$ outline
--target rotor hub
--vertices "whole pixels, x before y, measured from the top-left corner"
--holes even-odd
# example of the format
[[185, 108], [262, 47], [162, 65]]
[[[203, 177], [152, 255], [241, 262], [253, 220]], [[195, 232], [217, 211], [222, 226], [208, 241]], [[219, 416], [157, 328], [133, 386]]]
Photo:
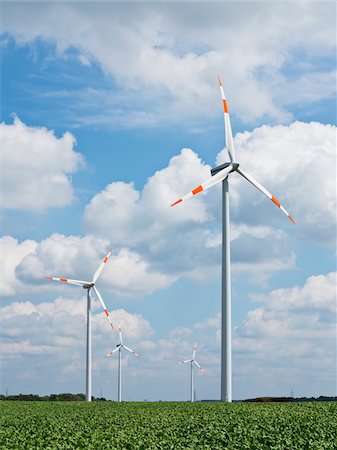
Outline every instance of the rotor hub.
[[216, 175], [217, 173], [231, 165], [233, 166], [231, 172], [236, 171], [239, 166], [239, 163], [233, 162], [227, 162], [225, 163], [220, 165], [210, 170], [212, 176]]

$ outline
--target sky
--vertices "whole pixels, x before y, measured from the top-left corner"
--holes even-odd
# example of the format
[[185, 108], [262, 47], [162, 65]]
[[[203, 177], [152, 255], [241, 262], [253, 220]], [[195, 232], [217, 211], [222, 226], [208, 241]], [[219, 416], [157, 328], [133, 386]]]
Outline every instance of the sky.
[[[112, 255], [97, 283], [116, 329], [120, 321], [125, 343], [141, 356], [123, 354], [123, 398], [128, 401], [189, 399], [189, 370], [177, 362], [189, 358], [198, 343], [197, 359], [206, 372], [195, 375], [196, 399], [220, 399], [221, 213], [221, 188], [220, 184], [171, 209], [170, 204], [209, 178], [210, 169], [229, 160], [225, 145], [222, 104], [216, 74], [221, 76], [229, 107], [237, 158], [239, 165], [277, 197], [296, 221], [295, 226], [275, 205], [236, 173], [230, 175], [233, 353], [233, 399], [263, 396], [305, 396], [336, 395], [336, 5], [332, 2], [238, 2], [31, 2], [1, 1], [1, 122], [0, 127], [1, 199], [1, 369], [0, 390], [1, 394], [81, 392], [85, 391], [85, 292], [78, 287], [45, 280], [46, 275], [89, 280], [111, 247]], [[104, 358], [118, 343], [118, 333], [112, 333], [101, 306], [93, 294], [93, 395], [117, 400], [117, 358]]]

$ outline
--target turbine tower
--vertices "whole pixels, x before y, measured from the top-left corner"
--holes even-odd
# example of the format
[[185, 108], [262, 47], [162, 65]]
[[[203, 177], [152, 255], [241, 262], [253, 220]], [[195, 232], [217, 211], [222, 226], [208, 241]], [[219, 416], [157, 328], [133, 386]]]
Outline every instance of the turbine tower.
[[130, 348], [123, 344], [122, 333], [121, 327], [119, 322], [118, 331], [119, 329], [119, 344], [117, 344], [115, 349], [109, 352], [106, 356], [106, 358], [107, 358], [112, 355], [118, 351], [118, 402], [121, 402], [121, 382], [122, 384], [121, 377], [121, 354], [122, 348], [124, 348], [131, 353], [138, 357], [139, 355]]
[[64, 278], [51, 277], [50, 275], [47, 279], [52, 280], [60, 281], [66, 283], [81, 286], [87, 290], [87, 314], [86, 321], [87, 325], [86, 336], [86, 401], [90, 402], [92, 397], [91, 392], [92, 392], [91, 387], [92, 384], [91, 379], [91, 312], [91, 303], [90, 290], [93, 289], [102, 306], [106, 316], [109, 321], [112, 331], [113, 329], [112, 322], [108, 311], [101, 295], [95, 285], [101, 273], [111, 254], [111, 249], [108, 253], [96, 271], [91, 282]]
[[189, 363], [190, 365], [190, 386], [191, 402], [194, 402], [194, 383], [193, 368], [193, 364], [194, 364], [198, 367], [200, 371], [203, 371], [204, 370], [195, 359], [196, 349], [197, 351], [197, 345], [195, 345], [193, 352], [192, 359], [188, 360], [180, 361], [179, 364], [185, 364]]
[[282, 210], [293, 223], [295, 223], [292, 217], [274, 196], [250, 175], [241, 169], [236, 159], [230, 119], [227, 103], [220, 77], [218, 75], [218, 80], [223, 103], [225, 134], [225, 141], [230, 161], [212, 169], [210, 178], [190, 192], [183, 196], [170, 206], [174, 206], [213, 186], [222, 181], [222, 293], [221, 348], [221, 401], [232, 402], [232, 372], [231, 327], [231, 286], [230, 263], [229, 204], [229, 188], [228, 177], [230, 173], [237, 172], [254, 186]]

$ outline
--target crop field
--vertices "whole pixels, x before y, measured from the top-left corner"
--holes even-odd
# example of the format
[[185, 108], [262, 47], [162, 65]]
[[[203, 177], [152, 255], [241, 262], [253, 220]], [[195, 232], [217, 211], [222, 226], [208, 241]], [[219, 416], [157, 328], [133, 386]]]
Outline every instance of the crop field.
[[0, 401], [0, 449], [40, 449], [138, 449], [236, 449], [240, 450], [285, 449], [293, 450], [318, 449], [337, 449], [337, 403], [271, 403], [267, 404], [237, 403], [230, 404], [212, 403], [134, 403], [94, 402], [90, 404], [82, 402], [22, 402]]

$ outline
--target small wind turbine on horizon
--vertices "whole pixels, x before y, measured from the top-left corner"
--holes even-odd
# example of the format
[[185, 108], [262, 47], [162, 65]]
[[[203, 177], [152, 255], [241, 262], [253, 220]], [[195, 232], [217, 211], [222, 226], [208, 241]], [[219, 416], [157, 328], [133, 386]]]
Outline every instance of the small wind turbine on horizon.
[[96, 271], [93, 277], [92, 281], [86, 281], [63, 278], [51, 277], [53, 276], [45, 277], [48, 279], [62, 282], [75, 285], [80, 286], [87, 290], [87, 316], [86, 351], [86, 401], [90, 402], [92, 397], [91, 394], [92, 391], [91, 386], [91, 317], [91, 303], [90, 290], [93, 289], [102, 306], [102, 307], [109, 322], [112, 330], [113, 330], [113, 325], [108, 311], [101, 295], [95, 285], [112, 252], [110, 249], [108, 253]]
[[117, 344], [115, 349], [109, 352], [106, 356], [107, 359], [109, 357], [118, 351], [118, 402], [121, 402], [121, 382], [122, 384], [121, 375], [121, 352], [122, 348], [124, 348], [128, 351], [134, 355], [138, 357], [139, 355], [134, 351], [130, 348], [123, 344], [122, 331], [120, 323], [118, 324], [119, 340], [119, 344]]
[[185, 364], [189, 363], [190, 365], [190, 380], [191, 400], [189, 401], [194, 402], [194, 383], [193, 368], [193, 364], [194, 364], [198, 367], [201, 372], [205, 371], [195, 359], [196, 349], [197, 351], [197, 345], [195, 345], [193, 352], [192, 359], [181, 361], [177, 363], [180, 364]]
[[250, 175], [241, 169], [236, 159], [230, 119], [227, 103], [220, 77], [218, 75], [218, 80], [223, 104], [225, 131], [225, 141], [230, 161], [223, 164], [211, 170], [211, 177], [191, 191], [170, 205], [172, 206], [176, 205], [213, 186], [222, 181], [222, 311], [221, 340], [221, 401], [232, 402], [232, 361], [231, 338], [231, 287], [230, 264], [229, 205], [229, 188], [228, 177], [230, 173], [237, 172], [259, 190], [277, 206], [294, 224], [295, 222], [288, 212], [272, 194]]

